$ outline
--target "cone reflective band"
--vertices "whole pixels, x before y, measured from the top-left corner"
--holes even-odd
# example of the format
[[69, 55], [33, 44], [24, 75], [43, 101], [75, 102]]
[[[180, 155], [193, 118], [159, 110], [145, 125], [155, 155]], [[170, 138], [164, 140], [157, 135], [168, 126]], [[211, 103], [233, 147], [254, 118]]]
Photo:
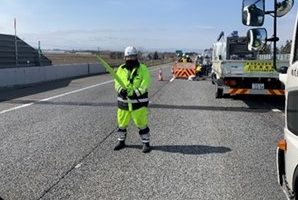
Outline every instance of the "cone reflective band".
[[109, 64], [104, 61], [100, 56], [96, 55], [96, 56], [99, 61], [105, 68], [110, 74], [114, 79], [116, 81], [120, 84], [123, 89], [127, 89], [125, 85], [118, 75], [115, 72], [113, 68], [109, 66]]

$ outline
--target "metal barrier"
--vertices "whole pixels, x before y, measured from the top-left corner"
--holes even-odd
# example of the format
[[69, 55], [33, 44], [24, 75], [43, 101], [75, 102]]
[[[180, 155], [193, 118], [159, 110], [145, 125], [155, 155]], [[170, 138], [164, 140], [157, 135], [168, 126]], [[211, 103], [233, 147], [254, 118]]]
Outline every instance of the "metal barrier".
[[[290, 59], [290, 54], [277, 54], [277, 60], [284, 61], [289, 61]], [[259, 54], [258, 57], [259, 60], [271, 60], [273, 59], [273, 55], [271, 54]]]
[[42, 66], [28, 67], [6, 68], [0, 69], [0, 88], [12, 87], [17, 86], [23, 86], [30, 85], [38, 83], [58, 80], [71, 78], [85, 76], [98, 74], [105, 73], [105, 68], [98, 64], [74, 64], [72, 65], [60, 65]]

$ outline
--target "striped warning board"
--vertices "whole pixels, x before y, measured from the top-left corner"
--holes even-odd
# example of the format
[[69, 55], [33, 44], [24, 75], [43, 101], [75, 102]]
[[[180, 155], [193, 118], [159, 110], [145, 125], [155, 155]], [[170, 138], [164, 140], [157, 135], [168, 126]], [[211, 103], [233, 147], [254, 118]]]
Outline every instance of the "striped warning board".
[[284, 90], [276, 89], [270, 89], [272, 90], [268, 90], [268, 94], [271, 95], [276, 95], [280, 96], [285, 95], [285, 94]]
[[233, 88], [228, 90], [228, 94], [233, 95], [240, 95], [253, 94], [251, 95], [255, 94], [268, 95], [281, 96], [285, 94], [284, 90], [280, 89], [269, 89], [259, 90], [245, 89], [241, 88], [243, 89], [235, 89]]
[[195, 69], [189, 68], [176, 68], [178, 67], [174, 68], [173, 73], [174, 71], [174, 76], [177, 78], [189, 78], [191, 76], [195, 76], [196, 74], [196, 73]]
[[231, 95], [236, 95], [249, 94], [249, 89], [231, 89], [227, 92]]

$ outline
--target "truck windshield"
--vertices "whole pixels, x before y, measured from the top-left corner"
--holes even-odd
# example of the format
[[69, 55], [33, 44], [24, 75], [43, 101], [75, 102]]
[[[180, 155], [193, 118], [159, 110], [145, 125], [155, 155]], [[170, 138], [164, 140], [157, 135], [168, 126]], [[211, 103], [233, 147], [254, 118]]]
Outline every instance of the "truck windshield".
[[[295, 40], [294, 56], [293, 60], [294, 58], [293, 63], [297, 61], [298, 61], [298, 36], [296, 33]], [[298, 31], [298, 24], [296, 28]]]
[[298, 99], [298, 89], [297, 91], [293, 91], [288, 93], [287, 116], [287, 121], [288, 129], [293, 133], [298, 136], [298, 122], [297, 124], [298, 118], [298, 103], [297, 105]]

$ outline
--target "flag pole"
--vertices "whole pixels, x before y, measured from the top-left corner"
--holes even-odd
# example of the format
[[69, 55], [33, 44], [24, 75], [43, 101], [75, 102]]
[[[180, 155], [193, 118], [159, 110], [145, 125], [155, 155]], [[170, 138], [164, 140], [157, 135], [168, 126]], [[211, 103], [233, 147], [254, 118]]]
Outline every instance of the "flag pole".
[[17, 35], [16, 22], [16, 18], [14, 18], [14, 25], [15, 39], [15, 59], [16, 67], [18, 64], [18, 54], [17, 39]]

